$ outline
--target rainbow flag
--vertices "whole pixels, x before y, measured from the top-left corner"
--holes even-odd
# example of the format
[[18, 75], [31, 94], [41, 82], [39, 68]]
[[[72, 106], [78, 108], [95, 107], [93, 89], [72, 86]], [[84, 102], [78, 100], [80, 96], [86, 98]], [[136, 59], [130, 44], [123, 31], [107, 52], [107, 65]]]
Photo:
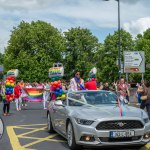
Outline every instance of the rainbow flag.
[[23, 100], [26, 100], [32, 102], [39, 102], [43, 101], [43, 93], [44, 89], [34, 88], [26, 88], [24, 89], [28, 96], [23, 98]]

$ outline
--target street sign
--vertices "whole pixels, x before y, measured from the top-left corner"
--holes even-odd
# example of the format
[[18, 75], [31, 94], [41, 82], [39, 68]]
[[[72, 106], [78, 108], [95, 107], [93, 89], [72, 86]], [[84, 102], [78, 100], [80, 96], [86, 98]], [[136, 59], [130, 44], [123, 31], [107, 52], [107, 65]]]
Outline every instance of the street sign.
[[145, 55], [144, 51], [125, 51], [124, 54], [124, 72], [127, 73], [145, 73]]

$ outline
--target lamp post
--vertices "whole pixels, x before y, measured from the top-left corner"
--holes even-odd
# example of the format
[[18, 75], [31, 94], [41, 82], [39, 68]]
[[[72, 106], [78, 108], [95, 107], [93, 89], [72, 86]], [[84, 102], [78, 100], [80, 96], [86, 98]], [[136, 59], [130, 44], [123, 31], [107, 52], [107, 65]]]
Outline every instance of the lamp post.
[[[119, 80], [121, 77], [121, 56], [120, 43], [120, 0], [116, 0], [118, 3], [118, 64], [119, 72], [118, 70]], [[108, 0], [103, 0], [106, 1], [110, 1]]]

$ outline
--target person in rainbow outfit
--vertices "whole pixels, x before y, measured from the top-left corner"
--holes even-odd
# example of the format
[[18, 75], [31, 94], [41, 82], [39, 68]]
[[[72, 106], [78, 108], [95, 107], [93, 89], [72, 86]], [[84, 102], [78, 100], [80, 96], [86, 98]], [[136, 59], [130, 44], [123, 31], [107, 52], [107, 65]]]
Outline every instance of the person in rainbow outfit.
[[[1, 92], [3, 103], [4, 104], [3, 107], [3, 115], [5, 116], [9, 116], [10, 114], [9, 113], [10, 105], [10, 101], [6, 100], [5, 89], [5, 83], [2, 83], [1, 88]], [[7, 109], [7, 114], [6, 112]]]

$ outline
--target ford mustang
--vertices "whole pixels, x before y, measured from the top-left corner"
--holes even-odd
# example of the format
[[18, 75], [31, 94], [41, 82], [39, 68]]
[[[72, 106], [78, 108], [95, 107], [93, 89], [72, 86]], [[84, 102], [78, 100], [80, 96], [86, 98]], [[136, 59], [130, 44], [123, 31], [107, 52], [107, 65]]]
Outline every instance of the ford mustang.
[[124, 147], [136, 147], [140, 148], [150, 142], [150, 122], [147, 113], [143, 110], [130, 106], [119, 100], [118, 96], [112, 92], [106, 91], [88, 91], [84, 90], [86, 91], [70, 92], [67, 93], [66, 99], [62, 100], [51, 101], [48, 106], [47, 114], [48, 126], [48, 132], [56, 132], [63, 136], [67, 141], [68, 145], [71, 150], [82, 148], [82, 146], [97, 147], [113, 147], [117, 146]]

